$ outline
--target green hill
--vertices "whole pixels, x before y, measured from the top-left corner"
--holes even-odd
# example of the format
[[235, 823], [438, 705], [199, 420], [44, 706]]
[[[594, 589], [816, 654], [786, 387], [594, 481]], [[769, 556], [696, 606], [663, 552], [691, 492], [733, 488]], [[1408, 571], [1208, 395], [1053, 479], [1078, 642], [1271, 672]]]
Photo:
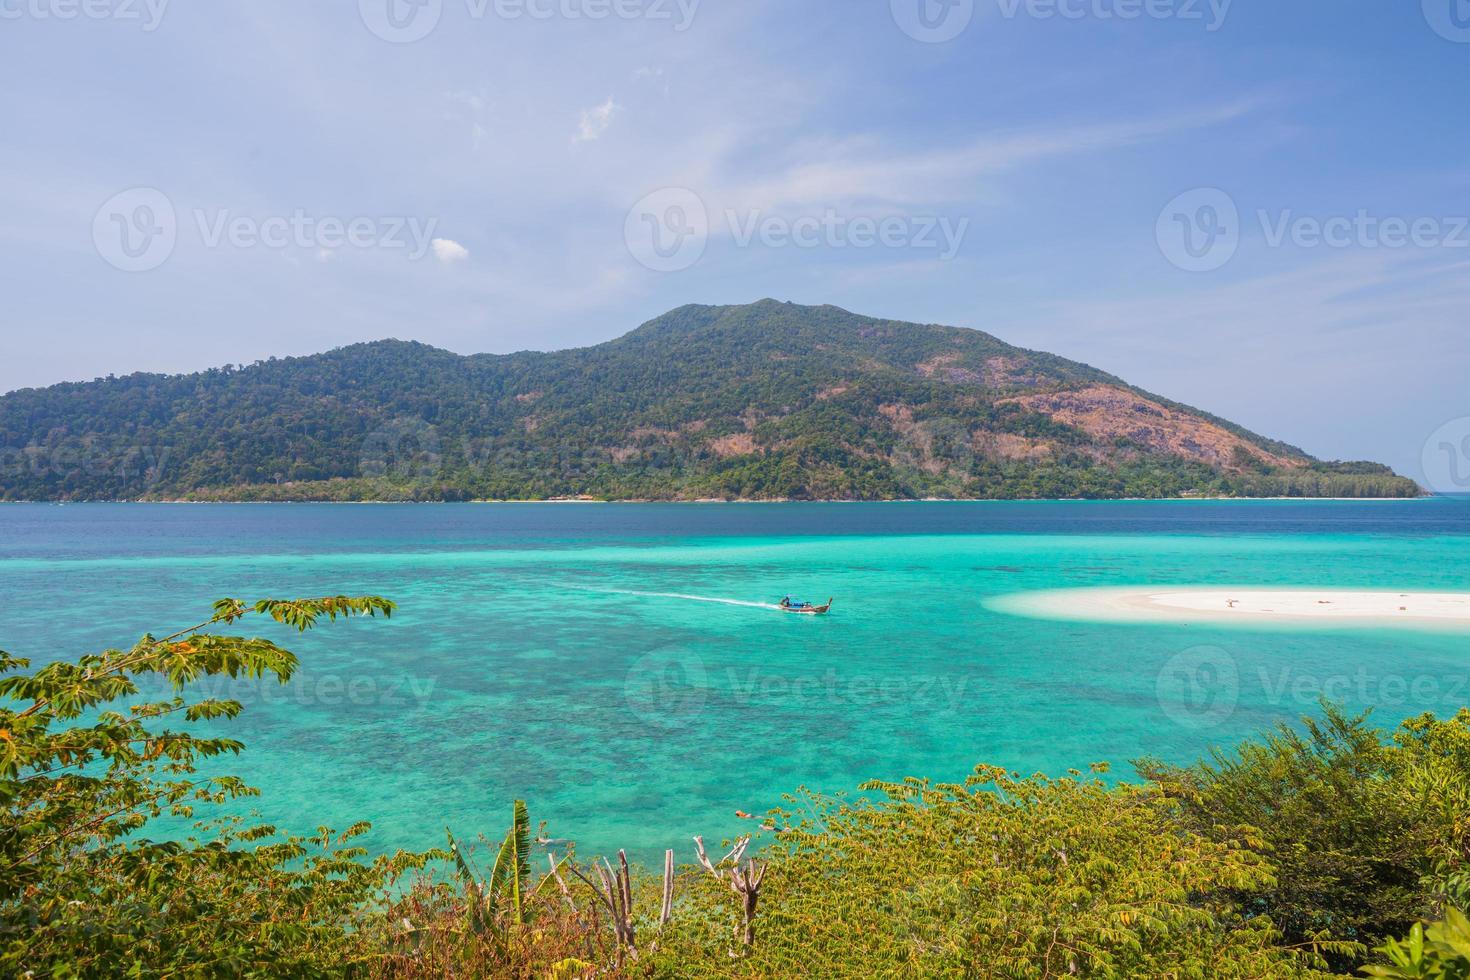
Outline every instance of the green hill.
[[0, 397], [0, 499], [117, 499], [387, 500], [540, 499], [581, 495], [612, 499], [839, 499], [1176, 496], [1181, 495], [1414, 496], [1416, 484], [1372, 463], [1327, 463], [1213, 416], [1143, 391], [1088, 365], [1012, 346], [977, 330], [872, 319], [832, 307], [805, 307], [768, 300], [745, 306], [679, 308], [611, 342], [565, 352], [462, 356], [417, 343], [390, 340], [181, 376], [142, 374], [19, 391]]

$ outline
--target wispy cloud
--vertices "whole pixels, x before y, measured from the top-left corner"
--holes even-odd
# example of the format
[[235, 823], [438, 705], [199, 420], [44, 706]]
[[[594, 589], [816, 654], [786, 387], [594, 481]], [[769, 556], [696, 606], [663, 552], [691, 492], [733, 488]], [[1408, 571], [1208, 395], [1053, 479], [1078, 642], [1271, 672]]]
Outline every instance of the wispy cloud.
[[775, 174], [737, 188], [743, 206], [779, 209], [817, 204], [882, 203], [903, 206], [973, 195], [973, 181], [1051, 159], [1098, 153], [1140, 144], [1243, 119], [1260, 105], [1255, 100], [1244, 100], [1191, 113], [1111, 122], [1053, 126], [997, 132], [956, 147], [932, 149], [922, 153], [886, 155], [877, 139], [858, 139], [800, 146], [795, 152], [803, 158]]
[[1170, 357], [1196, 347], [1201, 337], [1218, 337], [1226, 349], [1245, 345], [1275, 348], [1288, 341], [1316, 351], [1320, 358], [1354, 352], [1344, 342], [1394, 344], [1394, 340], [1424, 340], [1441, 329], [1459, 335], [1462, 311], [1470, 300], [1470, 261], [1434, 261], [1355, 249], [1280, 272], [1211, 284], [1192, 282], [1186, 291], [1150, 294], [1136, 299], [1104, 300], [1093, 298], [1066, 301], [1052, 306], [1056, 319], [1100, 334], [1132, 337]]
[[610, 95], [606, 102], [582, 112], [578, 129], [573, 141], [578, 143], [594, 141], [601, 137], [610, 127], [614, 114], [621, 108]]

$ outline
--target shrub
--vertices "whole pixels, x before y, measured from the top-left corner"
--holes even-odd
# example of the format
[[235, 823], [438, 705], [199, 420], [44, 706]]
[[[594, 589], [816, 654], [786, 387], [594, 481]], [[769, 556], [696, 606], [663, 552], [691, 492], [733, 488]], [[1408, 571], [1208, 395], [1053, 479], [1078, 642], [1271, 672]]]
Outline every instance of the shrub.
[[28, 662], [0, 654], [0, 695], [11, 700], [0, 716], [0, 973], [12, 976], [231, 975], [338, 975], [360, 953], [353, 930], [403, 871], [422, 864], [427, 855], [401, 855], [368, 862], [351, 840], [368, 828], [362, 823], [340, 833], [324, 828], [311, 837], [277, 836], [275, 828], [226, 819], [204, 823], [199, 837], [184, 842], [151, 840], [144, 834], [150, 820], [165, 814], [187, 818], [197, 809], [255, 794], [235, 777], [198, 777], [196, 761], [242, 750], [239, 742], [155, 726], [169, 719], [188, 723], [235, 716], [242, 706], [231, 700], [140, 699], [139, 678], [162, 676], [177, 692], [202, 675], [272, 676], [284, 683], [296, 667], [296, 657], [269, 640], [219, 635], [209, 630], [260, 614], [305, 631], [324, 616], [390, 615], [394, 605], [376, 597], [257, 602], [254, 606], [223, 599], [206, 623], [162, 637], [144, 636], [136, 645], [22, 673]]

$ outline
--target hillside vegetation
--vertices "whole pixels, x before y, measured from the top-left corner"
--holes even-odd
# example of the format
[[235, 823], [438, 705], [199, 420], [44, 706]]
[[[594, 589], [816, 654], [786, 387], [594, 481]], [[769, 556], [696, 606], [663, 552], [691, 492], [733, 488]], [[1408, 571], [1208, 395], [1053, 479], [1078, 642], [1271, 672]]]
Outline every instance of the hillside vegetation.
[[416, 343], [386, 341], [180, 376], [142, 374], [14, 392], [0, 398], [0, 499], [468, 500], [588, 496], [606, 499], [832, 499], [1239, 496], [1414, 496], [1420, 488], [1376, 463], [1323, 463], [1290, 446], [1142, 390], [1084, 364], [1017, 348], [976, 330], [878, 320], [836, 309], [765, 301], [747, 306], [680, 308], [606, 344], [560, 352], [462, 356]]

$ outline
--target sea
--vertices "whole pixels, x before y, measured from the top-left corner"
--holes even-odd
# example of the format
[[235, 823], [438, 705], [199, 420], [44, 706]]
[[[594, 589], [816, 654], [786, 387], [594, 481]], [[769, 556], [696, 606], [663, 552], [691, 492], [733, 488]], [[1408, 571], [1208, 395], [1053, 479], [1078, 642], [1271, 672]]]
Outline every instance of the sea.
[[[866, 779], [960, 781], [979, 763], [1056, 776], [1107, 761], [1110, 779], [1134, 779], [1131, 762], [1144, 756], [1189, 763], [1271, 726], [1321, 712], [1322, 697], [1371, 715], [1386, 731], [1419, 712], [1451, 713], [1470, 703], [1470, 631], [1366, 626], [1343, 628], [1067, 622], [1020, 618], [990, 607], [1000, 595], [1073, 587], [1223, 585], [1470, 592], [1470, 499], [1436, 498], [1405, 501], [1179, 501], [812, 504], [466, 504], [462, 505], [0, 504], [0, 648], [39, 664], [132, 644], [209, 618], [212, 601], [371, 593], [398, 603], [392, 619], [326, 623], [303, 635], [259, 617], [232, 628], [288, 646], [301, 660], [291, 682], [206, 679], [185, 693], [241, 700], [240, 717], [205, 727], [246, 743], [243, 754], [210, 764], [261, 789], [240, 811], [293, 832], [372, 821], [366, 844], [374, 853], [439, 846], [445, 835], [500, 837], [519, 798], [548, 837], [575, 840], [582, 855], [621, 850], [650, 863], [671, 846], [686, 861], [693, 834], [716, 840], [755, 830], [773, 806], [804, 812], [808, 793], [855, 793]], [[783, 595], [833, 604], [827, 616], [791, 616], [775, 606]], [[147, 832], [182, 836], [190, 830], [164, 821]]]

